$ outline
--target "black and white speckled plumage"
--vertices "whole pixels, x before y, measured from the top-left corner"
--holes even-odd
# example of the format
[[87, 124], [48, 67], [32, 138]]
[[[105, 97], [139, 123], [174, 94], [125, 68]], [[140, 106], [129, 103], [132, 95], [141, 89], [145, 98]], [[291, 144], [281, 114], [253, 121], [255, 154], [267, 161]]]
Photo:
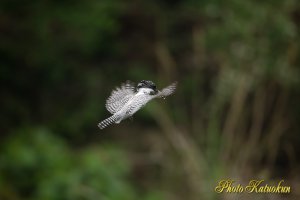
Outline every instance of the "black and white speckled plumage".
[[135, 89], [134, 84], [128, 81], [127, 82], [122, 84], [121, 87], [117, 87], [115, 90], [113, 90], [110, 96], [106, 101], [106, 109], [112, 114], [116, 113], [119, 109], [129, 101], [129, 99], [133, 97], [135, 93]]
[[110, 96], [106, 102], [106, 109], [113, 115], [99, 123], [98, 126], [101, 130], [113, 123], [119, 123], [123, 120], [131, 116], [140, 109], [144, 106], [151, 100], [155, 98], [164, 98], [170, 95], [175, 91], [177, 83], [176, 82], [165, 88], [161, 91], [157, 90], [155, 84], [151, 81], [146, 81], [144, 80], [139, 83], [135, 90], [134, 84], [128, 81], [115, 89], [112, 92]]

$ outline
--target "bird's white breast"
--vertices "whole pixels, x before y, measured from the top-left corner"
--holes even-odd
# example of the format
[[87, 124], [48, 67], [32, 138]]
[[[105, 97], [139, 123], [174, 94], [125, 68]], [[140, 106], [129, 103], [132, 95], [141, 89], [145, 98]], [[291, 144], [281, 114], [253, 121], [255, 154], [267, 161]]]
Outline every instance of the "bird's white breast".
[[149, 88], [140, 88], [136, 95], [146, 94], [150, 95], [149, 94], [154, 91], [153, 89]]

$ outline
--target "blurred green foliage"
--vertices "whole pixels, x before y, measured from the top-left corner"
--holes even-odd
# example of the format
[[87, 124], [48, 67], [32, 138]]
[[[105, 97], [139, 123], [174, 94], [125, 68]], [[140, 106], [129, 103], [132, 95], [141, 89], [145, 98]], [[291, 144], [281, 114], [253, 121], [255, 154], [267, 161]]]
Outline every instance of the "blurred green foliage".
[[[266, 179], [287, 178], [292, 182], [299, 167], [300, 117], [300, 52], [300, 5], [298, 0], [241, 1], [237, 0], [172, 0], [150, 1], [134, 0], [130, 1], [110, 0], [37, 0], [29, 1], [1, 0], [0, 5], [0, 122], [0, 199], [141, 199], [155, 200], [160, 199], [223, 199], [211, 191], [216, 181], [223, 177], [236, 177], [245, 181], [255, 176]], [[97, 127], [97, 123], [109, 115], [105, 108], [105, 100], [113, 88], [126, 80], [139, 81], [143, 79], [153, 80], [160, 88], [176, 80], [180, 83], [175, 95], [165, 101], [152, 102], [137, 114], [133, 123], [125, 122], [101, 131]], [[300, 197], [300, 190], [295, 190], [296, 197]]]
[[131, 184], [126, 180], [129, 170], [128, 162], [123, 151], [115, 147], [104, 145], [100, 147], [92, 147], [71, 151], [61, 139], [43, 129], [37, 129], [35, 130], [23, 130], [13, 138], [9, 138], [1, 149], [0, 162], [1, 160], [0, 168], [1, 186], [0, 195], [1, 199], [24, 199], [22, 198], [51, 200], [58, 199], [135, 199], [135, 194]]

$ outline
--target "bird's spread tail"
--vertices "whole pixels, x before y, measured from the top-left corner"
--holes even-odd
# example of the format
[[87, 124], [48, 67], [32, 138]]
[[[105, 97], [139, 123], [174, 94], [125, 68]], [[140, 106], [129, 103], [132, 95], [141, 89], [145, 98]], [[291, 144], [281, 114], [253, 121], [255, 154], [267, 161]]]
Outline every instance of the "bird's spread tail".
[[105, 128], [113, 123], [115, 123], [117, 120], [117, 116], [114, 115], [102, 121], [98, 124], [98, 126], [100, 129], [104, 129]]

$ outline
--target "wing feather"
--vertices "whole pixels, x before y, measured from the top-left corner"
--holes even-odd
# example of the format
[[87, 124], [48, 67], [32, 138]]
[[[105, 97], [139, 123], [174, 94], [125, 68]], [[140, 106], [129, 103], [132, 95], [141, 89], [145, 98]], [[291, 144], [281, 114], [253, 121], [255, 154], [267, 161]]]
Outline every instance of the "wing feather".
[[129, 106], [127, 111], [126, 112], [127, 115], [131, 116], [136, 112], [143, 107], [152, 99], [153, 99], [153, 96], [147, 95], [139, 95], [139, 96], [134, 99], [133, 98], [133, 103]]
[[158, 97], [165, 98], [167, 96], [171, 95], [175, 91], [177, 86], [177, 82], [175, 82], [170, 85], [166, 87], [161, 91], [160, 90], [156, 96]]
[[128, 102], [130, 98], [131, 98], [134, 96], [135, 90], [134, 83], [127, 81], [127, 82], [122, 84], [121, 87], [118, 87], [114, 90], [112, 92], [108, 99], [106, 101], [106, 109], [112, 114], [116, 113], [116, 112], [122, 108], [122, 106]]

